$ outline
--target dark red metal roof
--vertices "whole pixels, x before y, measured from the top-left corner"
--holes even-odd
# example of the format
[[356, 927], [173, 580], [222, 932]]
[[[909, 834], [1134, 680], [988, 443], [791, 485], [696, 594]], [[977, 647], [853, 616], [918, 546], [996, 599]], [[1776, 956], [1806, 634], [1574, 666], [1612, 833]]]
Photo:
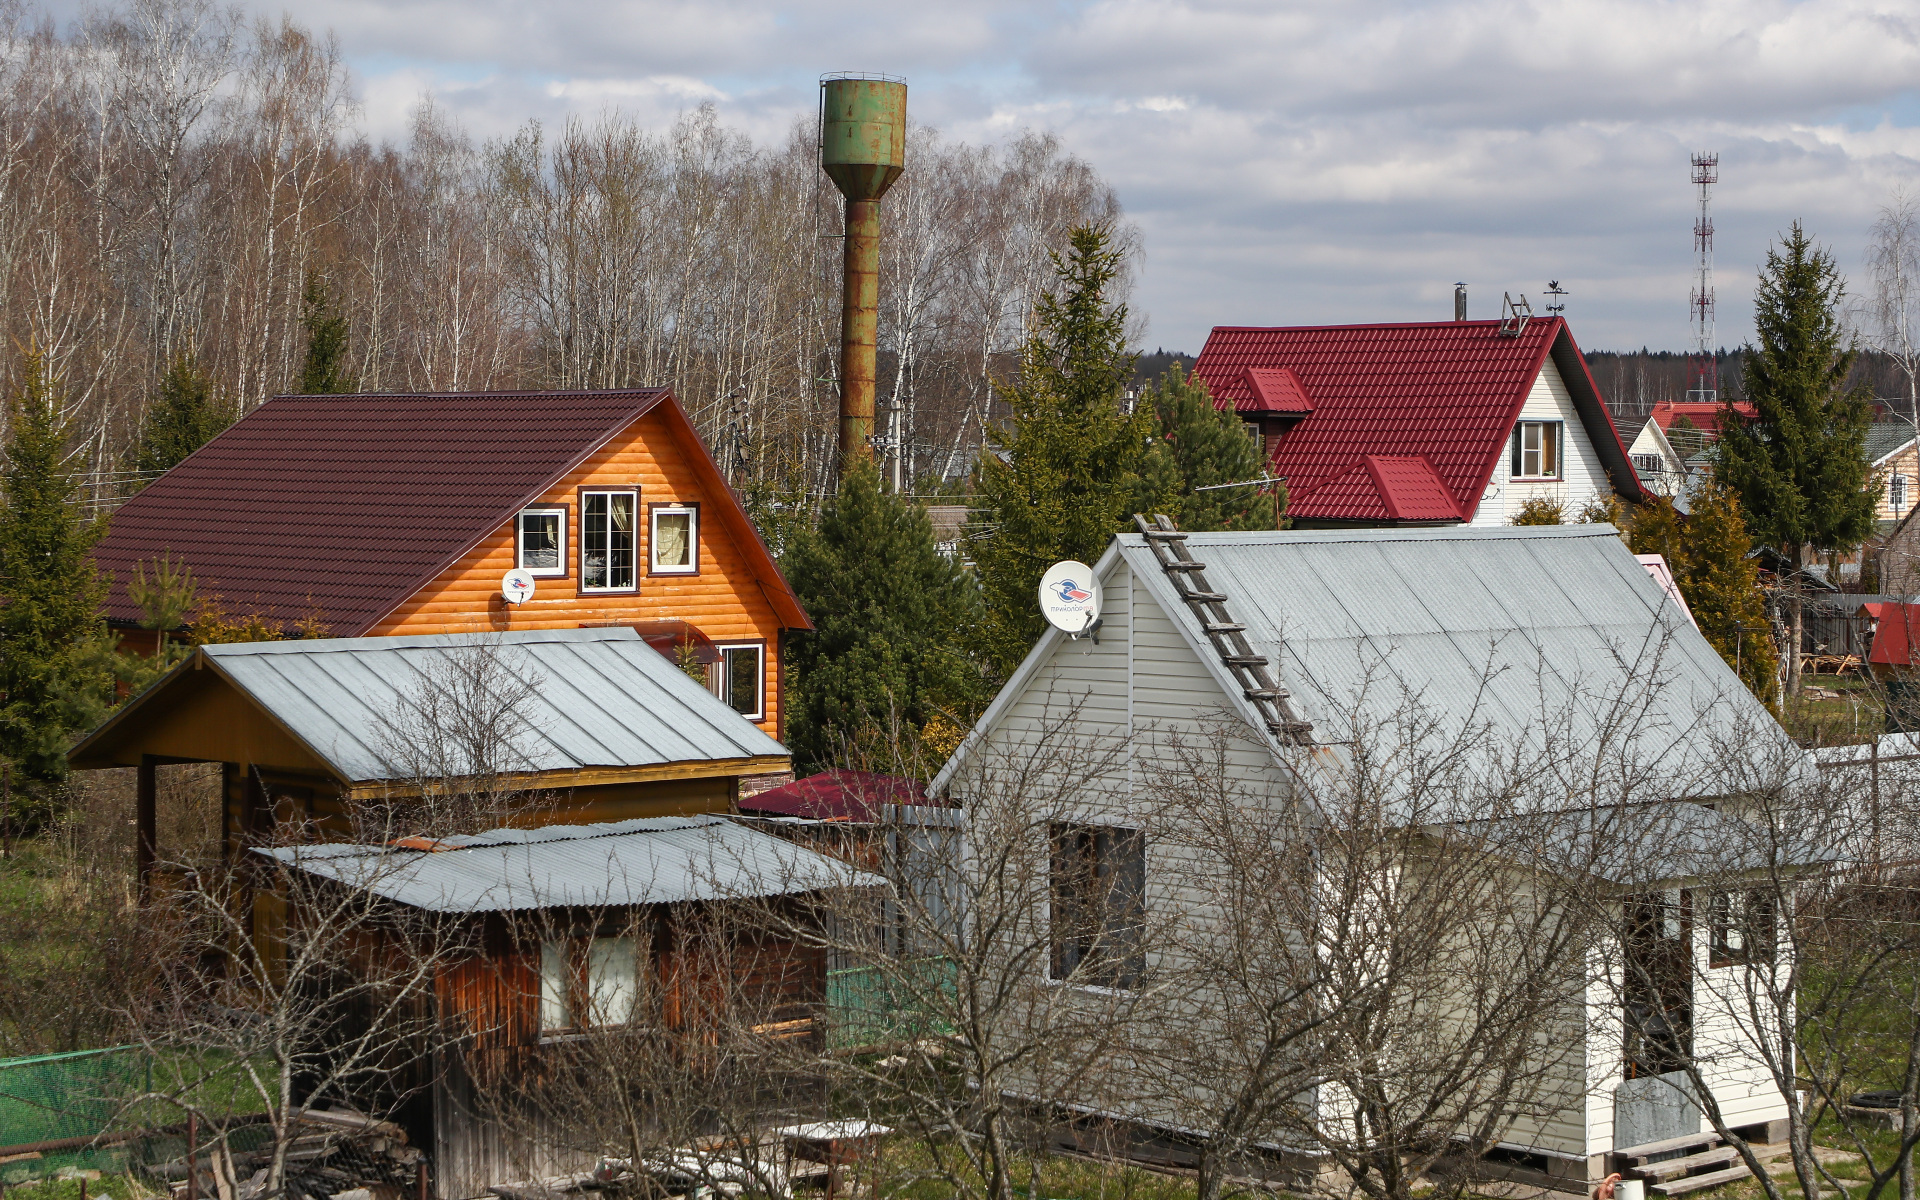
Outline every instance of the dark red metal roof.
[[740, 811], [763, 815], [799, 816], [813, 819], [870, 822], [880, 820], [885, 804], [916, 805], [926, 804], [921, 783], [909, 778], [856, 770], [833, 769], [739, 800]]
[[1920, 648], [1920, 605], [1891, 602], [1876, 602], [1862, 605], [1875, 620], [1869, 663], [1906, 667], [1915, 666], [1915, 651]]
[[[1217, 327], [1211, 334], [1192, 372], [1207, 383], [1217, 403], [1237, 408], [1256, 404], [1248, 369], [1290, 369], [1313, 406], [1310, 414], [1270, 443], [1273, 469], [1288, 480], [1289, 514], [1297, 518], [1365, 519], [1335, 514], [1350, 510], [1359, 479], [1345, 480], [1370, 454], [1387, 459], [1424, 458], [1464, 520], [1472, 517], [1534, 381], [1549, 356], [1554, 360], [1617, 492], [1636, 501], [1642, 492], [1619, 437], [1563, 318], [1530, 319], [1516, 337], [1502, 336], [1495, 321], [1277, 328]], [[1344, 487], [1327, 495], [1328, 511], [1322, 511], [1314, 497], [1338, 478]]]
[[[714, 499], [733, 498], [666, 388], [580, 392], [504, 392], [278, 397], [258, 407], [114, 512], [108, 536], [95, 549], [95, 562], [114, 577], [107, 610], [111, 619], [132, 624], [142, 617], [124, 590], [135, 564], [166, 554], [191, 566], [203, 597], [219, 595], [231, 612], [256, 612], [286, 623], [312, 614], [335, 636], [357, 636], [427, 583], [627, 426], [664, 403], [697, 474], [719, 487]], [[791, 626], [806, 621], [743, 511], [730, 525], [744, 526], [744, 551], [767, 583], [769, 598]]]

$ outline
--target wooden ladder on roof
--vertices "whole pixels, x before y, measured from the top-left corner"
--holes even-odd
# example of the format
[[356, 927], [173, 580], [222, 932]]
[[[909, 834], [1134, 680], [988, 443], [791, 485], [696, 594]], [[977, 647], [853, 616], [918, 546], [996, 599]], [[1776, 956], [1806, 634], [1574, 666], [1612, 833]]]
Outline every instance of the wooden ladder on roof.
[[1226, 606], [1229, 596], [1213, 591], [1205, 576], [1205, 564], [1194, 559], [1186, 543], [1187, 535], [1178, 530], [1169, 516], [1157, 513], [1151, 526], [1142, 514], [1134, 514], [1136, 524], [1177, 593], [1189, 605], [1222, 662], [1234, 676], [1247, 700], [1254, 704], [1269, 731], [1277, 737], [1301, 745], [1312, 745], [1312, 723], [1298, 719], [1289, 705], [1290, 693], [1276, 682], [1268, 670], [1268, 658], [1255, 653], [1245, 636], [1245, 626], [1235, 621]]

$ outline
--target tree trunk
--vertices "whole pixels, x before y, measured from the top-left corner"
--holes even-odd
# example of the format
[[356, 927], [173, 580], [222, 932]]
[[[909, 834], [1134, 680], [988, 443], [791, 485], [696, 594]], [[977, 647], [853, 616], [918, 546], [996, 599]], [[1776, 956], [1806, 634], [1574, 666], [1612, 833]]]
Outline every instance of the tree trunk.
[[1800, 545], [1790, 546], [1790, 558], [1795, 575], [1790, 578], [1787, 593], [1788, 617], [1788, 644], [1786, 648], [1787, 680], [1786, 690], [1788, 698], [1798, 698], [1802, 682], [1802, 667], [1801, 648], [1803, 644], [1804, 620], [1804, 604], [1803, 579], [1798, 575], [1802, 554]]

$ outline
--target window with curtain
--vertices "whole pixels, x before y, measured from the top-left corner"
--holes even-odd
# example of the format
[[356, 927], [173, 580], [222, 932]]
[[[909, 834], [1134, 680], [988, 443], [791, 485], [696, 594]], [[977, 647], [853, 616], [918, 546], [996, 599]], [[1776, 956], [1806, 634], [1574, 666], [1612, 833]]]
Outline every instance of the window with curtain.
[[656, 573], [694, 573], [697, 569], [698, 527], [697, 510], [689, 508], [658, 507], [652, 510], [651, 551], [651, 570]]
[[635, 531], [636, 493], [630, 492], [590, 492], [583, 495], [581, 542], [581, 587], [587, 590], [632, 590], [635, 586]]
[[575, 1030], [585, 1027], [628, 1025], [635, 1017], [639, 1001], [640, 943], [634, 935], [620, 936], [546, 940], [540, 946], [540, 1022], [543, 1032]]
[[1050, 827], [1051, 847], [1050, 894], [1051, 978], [1090, 985], [1120, 988], [1137, 987], [1144, 971], [1144, 909], [1145, 849], [1142, 831], [1110, 826], [1055, 823]]

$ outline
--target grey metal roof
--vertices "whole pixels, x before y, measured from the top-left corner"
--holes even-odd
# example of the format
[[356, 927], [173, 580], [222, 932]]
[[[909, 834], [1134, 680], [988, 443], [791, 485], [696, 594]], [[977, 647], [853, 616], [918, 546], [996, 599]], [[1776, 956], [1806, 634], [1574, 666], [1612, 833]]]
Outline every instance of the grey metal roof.
[[882, 881], [835, 859], [716, 815], [635, 819], [611, 823], [500, 830], [439, 840], [432, 850], [336, 843], [273, 848], [256, 851], [310, 874], [369, 891], [396, 902], [429, 911], [475, 913], [573, 907], [622, 906], [791, 894], [844, 886], [873, 886]]
[[200, 648], [210, 665], [259, 704], [343, 778], [357, 783], [405, 777], [396, 757], [396, 721], [403, 724], [433, 682], [470, 667], [481, 656], [497, 656], [498, 669], [533, 684], [519, 715], [524, 721], [508, 761], [491, 764], [496, 770], [533, 773], [787, 755], [784, 747], [702, 687], [647, 643], [631, 627], [380, 637], [210, 645]]
[[[1275, 658], [1278, 678], [1294, 692], [1296, 712], [1316, 723], [1315, 740], [1332, 743], [1353, 737], [1349, 720], [1385, 721], [1413, 698], [1452, 732], [1481, 724], [1489, 748], [1537, 746], [1550, 734], [1568, 748], [1605, 746], [1603, 767], [1616, 778], [1645, 780], [1651, 799], [1725, 791], [1716, 752], [1737, 741], [1750, 763], [1766, 752], [1797, 757], [1797, 747], [1641, 566], [1609, 525], [1537, 527], [1348, 530], [1191, 534], [1187, 543], [1255, 648]], [[1117, 537], [1115, 546], [1220, 680], [1224, 702], [1260, 725], [1139, 534]]]

